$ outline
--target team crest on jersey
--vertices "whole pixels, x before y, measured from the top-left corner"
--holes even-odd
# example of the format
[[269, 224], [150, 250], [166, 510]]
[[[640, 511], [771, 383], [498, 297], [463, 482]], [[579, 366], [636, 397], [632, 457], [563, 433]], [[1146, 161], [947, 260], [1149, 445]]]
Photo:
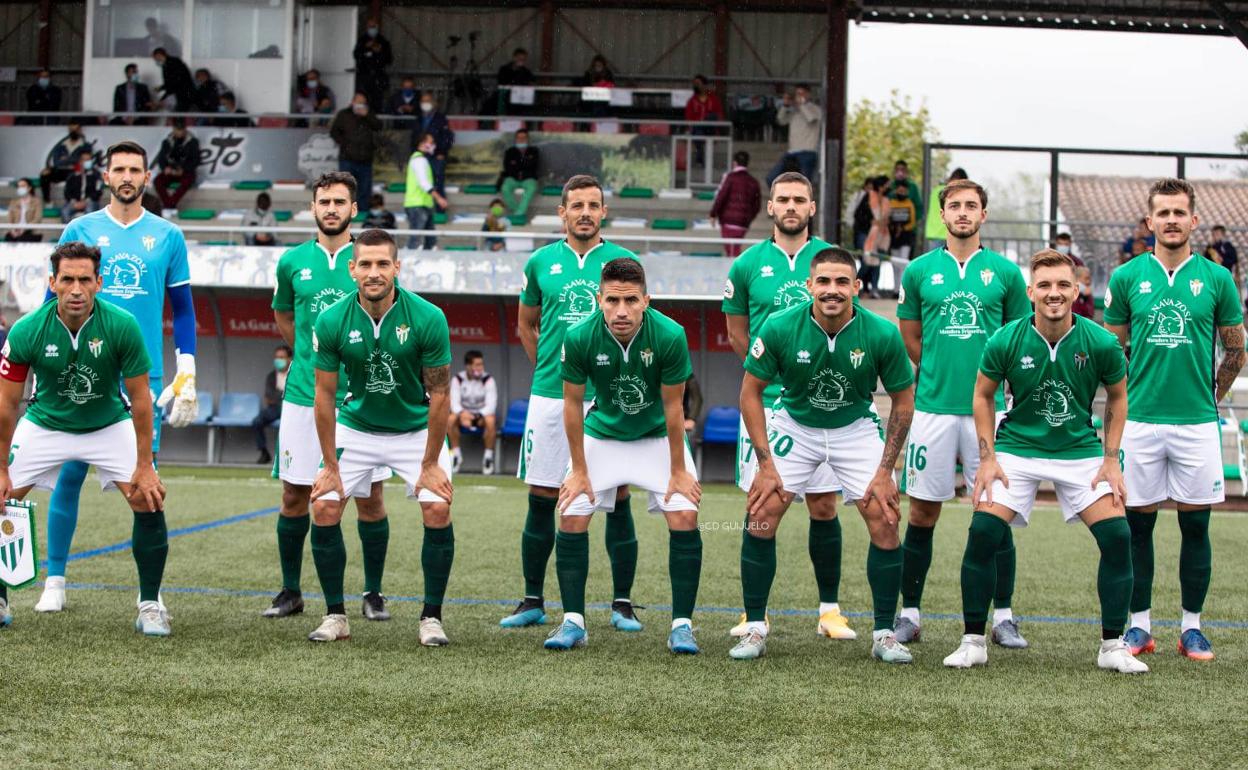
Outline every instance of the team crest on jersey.
[[772, 266], [768, 265], [763, 265], [760, 270], [760, 277], [774, 277], [774, 270]]
[[944, 325], [939, 334], [961, 340], [966, 340], [974, 336], [987, 334], [978, 322], [982, 311], [982, 305], [979, 297], [971, 292], [955, 291], [943, 300], [939, 314], [944, 320]]
[[94, 338], [89, 341], [88, 346], [91, 353], [98, 358], [101, 353], [103, 344], [103, 340], [99, 338]]
[[863, 350], [859, 348], [856, 348], [850, 352], [850, 360], [852, 365], [855, 369], [859, 367], [863, 360], [865, 354]]
[[1072, 412], [1071, 407], [1074, 400], [1074, 395], [1069, 386], [1058, 380], [1046, 378], [1039, 388], [1032, 394], [1031, 399], [1038, 406], [1037, 413], [1052, 427], [1060, 427], [1065, 423], [1075, 419], [1076, 415]]
[[99, 381], [99, 376], [92, 368], [76, 363], [71, 363], [59, 376], [57, 381], [60, 387], [58, 394], [76, 404], [82, 405], [101, 397], [102, 394], [95, 392], [95, 384]]
[[982, 283], [986, 286], [992, 283], [995, 273], [990, 269], [985, 269], [980, 271], [980, 276]]
[[362, 340], [362, 333], [356, 329], [352, 329], [348, 335], [348, 343], [360, 343]]
[[1151, 281], [1145, 281], [1141, 282], [1138, 286], [1138, 293], [1143, 294], [1148, 294], [1152, 292], [1152, 288]]
[[778, 309], [786, 309], [804, 303], [811, 298], [803, 282], [790, 280], [777, 289], [772, 304]]
[[904, 286], [900, 286], [898, 289], [898, 304], [904, 304], [906, 300], [906, 295]]
[[1111, 289], [1107, 286], [1104, 297], [1104, 303], [1107, 308], [1111, 305], [1113, 300]]
[[405, 324], [401, 324], [395, 328], [395, 332], [400, 344], [405, 344], [410, 333], [410, 327]]
[[129, 299], [135, 296], [147, 295], [148, 291], [142, 287], [142, 280], [149, 268], [140, 257], [124, 252], [120, 252], [109, 257], [101, 269], [104, 285], [103, 291], [111, 296], [123, 299]]
[[598, 287], [595, 282], [585, 279], [577, 279], [566, 284], [560, 292], [558, 301], [565, 308], [558, 316], [559, 320], [569, 325], [576, 323], [593, 313], [597, 305], [597, 295]]
[[1146, 341], [1151, 344], [1170, 349], [1174, 349], [1180, 345], [1192, 344], [1187, 335], [1187, 328], [1192, 316], [1184, 303], [1171, 299], [1164, 299], [1151, 309], [1147, 319], [1151, 329]]
[[649, 366], [653, 363], [654, 357], [654, 352], [648, 348], [641, 352], [640, 356], [642, 361], [645, 366]]
[[154, 236], [147, 235], [142, 237], [142, 242], [145, 248], [148, 252], [152, 251], [155, 245], [156, 240]]
[[811, 359], [811, 353], [807, 350], [801, 350], [796, 353], [797, 363], [809, 364]]
[[932, 285], [944, 285], [944, 275], [940, 273], [936, 273], [931, 276], [930, 283]]
[[750, 351], [753, 356], [757, 359], [761, 358], [765, 351], [765, 346], [761, 338], [762, 337], [756, 337]]
[[850, 384], [848, 380], [842, 373], [830, 368], [825, 368], [809, 381], [807, 388], [809, 401], [815, 408], [825, 411], [833, 411], [850, 404], [846, 397]]
[[606, 366], [610, 364], [610, 356], [605, 353], [599, 353], [596, 357], [596, 362], [598, 366]]
[[725, 299], [733, 299], [735, 292], [735, 288], [733, 283], [731, 279], [727, 279], [726, 281], [723, 295]]
[[301, 281], [308, 281], [312, 279], [312, 270], [309, 268], [304, 268], [300, 270], [299, 277]]
[[612, 394], [612, 403], [620, 408], [626, 415], [635, 415], [651, 406], [653, 402], [648, 400], [647, 387], [643, 379], [632, 375], [619, 375], [610, 383], [610, 390]]
[[1082, 370], [1086, 365], [1089, 357], [1086, 352], [1081, 351], [1074, 354], [1074, 362], [1077, 369]]
[[346, 292], [340, 290], [332, 287], [327, 287], [316, 293], [311, 299], [309, 303], [309, 310], [313, 315], [317, 315], [325, 310], [346, 296]]
[[1199, 279], [1192, 279], [1189, 283], [1189, 287], [1194, 297], [1199, 296], [1204, 286], [1203, 282]]
[[1020, 365], [1022, 369], [1035, 369], [1034, 358], [1028, 355], [1024, 356], [1020, 359]]
[[111, 244], [110, 239], [107, 235], [101, 235], [97, 237], [96, 246], [101, 248], [105, 248], [110, 247]]
[[312, 346], [313, 352], [319, 352], [319, 339], [314, 329], [313, 328], [312, 335]]
[[50, 358], [57, 357], [59, 349], [57, 345], [53, 344], [49, 344], [45, 346], [45, 357]]
[[388, 395], [396, 389], [397, 383], [394, 374], [394, 369], [398, 362], [388, 353], [377, 349], [372, 352], [367, 363], [367, 377], [365, 385], [366, 392]]

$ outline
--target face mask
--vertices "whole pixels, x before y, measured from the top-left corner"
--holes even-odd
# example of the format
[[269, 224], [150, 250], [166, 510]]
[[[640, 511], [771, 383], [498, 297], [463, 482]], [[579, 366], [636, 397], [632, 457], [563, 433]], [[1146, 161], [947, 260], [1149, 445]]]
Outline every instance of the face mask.
[[379, 33], [379, 29], [376, 27], [367, 27], [367, 33], [369, 37], [373, 38], [377, 37]]
[[433, 104], [430, 102], [421, 102], [420, 108], [423, 113], [429, 113], [433, 111]]
[[370, 208], [370, 214], [374, 216], [381, 216], [384, 212], [383, 208]]
[[368, 106], [365, 104], [361, 104], [357, 103], [352, 105], [352, 108], [355, 113], [361, 115], [366, 114], [368, 110]]
[[1067, 245], [1056, 245], [1056, 251], [1064, 255], [1069, 255], [1071, 251], [1071, 246]]
[[415, 90], [411, 88], [404, 88], [401, 93], [405, 99], [412, 99], [415, 95]]
[[307, 80], [307, 88], [311, 90], [316, 90], [319, 86], [319, 82], [316, 80]]
[[224, 113], [229, 111], [226, 104], [219, 104], [218, 107], [219, 112], [220, 112]]
[[514, 145], [517, 149], [522, 150], [526, 149], [528, 145], [527, 142], [518, 142]]
[[701, 94], [704, 88], [700, 85], [696, 84], [691, 87], [695, 94]]
[[20, 197], [24, 197], [30, 194], [31, 190], [29, 186], [22, 185], [17, 187], [17, 195]]
[[70, 131], [68, 136], [72, 139], [77, 140], [82, 138], [82, 133], [79, 131]]
[[504, 206], [495, 206], [491, 208], [491, 214], [496, 217], [501, 217], [505, 212]]
[[37, 82], [39, 86], [43, 88], [47, 88], [50, 84], [50, 78], [39, 78]]
[[286, 370], [288, 363], [287, 359], [278, 357], [273, 359], [273, 363], [275, 370], [280, 372]]
[[94, 163], [92, 159], [87, 159], [82, 162], [82, 166], [84, 170], [89, 170], [93, 167]]
[[140, 76], [136, 73], [131, 75], [129, 79], [131, 83], [135, 83], [136, 84], [140, 82]]

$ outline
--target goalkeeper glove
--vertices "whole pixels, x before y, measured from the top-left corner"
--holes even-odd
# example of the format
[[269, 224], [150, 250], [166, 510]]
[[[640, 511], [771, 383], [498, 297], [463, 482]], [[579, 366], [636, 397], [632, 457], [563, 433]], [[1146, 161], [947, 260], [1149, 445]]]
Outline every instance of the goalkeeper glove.
[[198, 411], [196, 383], [196, 368], [194, 355], [178, 353], [177, 358], [177, 372], [172, 383], [163, 390], [155, 404], [163, 409], [172, 401], [172, 407], [168, 409], [168, 421], [171, 426], [177, 428], [189, 426], [195, 419]]

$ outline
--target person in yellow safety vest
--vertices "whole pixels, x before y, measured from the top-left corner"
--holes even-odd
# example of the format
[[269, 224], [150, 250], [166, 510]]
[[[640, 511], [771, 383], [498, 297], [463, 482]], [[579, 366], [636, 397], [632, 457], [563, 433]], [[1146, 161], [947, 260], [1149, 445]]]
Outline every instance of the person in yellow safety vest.
[[[444, 209], [448, 208], [447, 199], [435, 189], [434, 175], [430, 159], [435, 149], [435, 140], [432, 134], [427, 133], [422, 135], [415, 151], [410, 157], [407, 166], [404, 206], [410, 230], [433, 230], [434, 206], [435, 202]], [[427, 235], [422, 237], [424, 249], [433, 249], [438, 241], [435, 235]], [[409, 236], [407, 248], [418, 248], [421, 244], [422, 236]]]

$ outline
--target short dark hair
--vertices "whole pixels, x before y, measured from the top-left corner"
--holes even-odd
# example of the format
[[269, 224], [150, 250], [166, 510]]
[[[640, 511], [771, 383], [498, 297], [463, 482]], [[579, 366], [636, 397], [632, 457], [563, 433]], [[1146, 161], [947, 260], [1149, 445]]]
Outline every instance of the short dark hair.
[[953, 170], [949, 176], [949, 180], [965, 180], [969, 178], [967, 172], [963, 168], [959, 167]]
[[154, 57], [158, 54], [168, 56], [167, 50], [163, 47], [156, 47], [152, 52], [152, 56]]
[[517, 48], [512, 51], [512, 55], [513, 57], [519, 54], [523, 54], [527, 56], [528, 52], [526, 48], [520, 47]]
[[374, 193], [370, 195], [369, 202], [370, 206], [375, 205], [379, 205], [384, 207], [384, 196], [379, 193]]
[[748, 166], [750, 161], [750, 156], [748, 152], [743, 150], [739, 150], [733, 154], [733, 162], [742, 166]]
[[1184, 179], [1172, 178], [1163, 178], [1158, 180], [1150, 187], [1147, 200], [1149, 213], [1151, 216], [1155, 195], [1186, 195], [1189, 200], [1189, 206], [1194, 212], [1195, 204], [1195, 191], [1193, 186]]
[[135, 154], [142, 157], [144, 168], [147, 168], [147, 154], [145, 148], [136, 142], [128, 140], [123, 140], [108, 147], [105, 153], [105, 168], [111, 167], [111, 158], [117, 154]]
[[692, 79], [694, 81], [699, 81], [703, 84], [706, 84], [708, 81], [704, 75], [700, 74], [695, 74]]
[[646, 281], [644, 269], [638, 260], [627, 257], [619, 257], [608, 262], [603, 266], [600, 278], [600, 286], [608, 281], [612, 281], [621, 283], [638, 284], [644, 293], [646, 289]]
[[806, 83], [797, 83], [794, 87], [795, 90], [801, 89], [807, 91], [808, 93], [812, 91], [811, 86]]
[[210, 71], [206, 68], [201, 67], [196, 69], [194, 74], [197, 76], [202, 73], [210, 77]]
[[478, 359], [484, 360], [484, 354], [479, 350], [473, 349], [467, 351], [464, 356], [464, 361], [465, 365], [469, 365], [474, 361]]
[[288, 344], [283, 343], [278, 345], [273, 349], [276, 351], [280, 351], [285, 352], [289, 356], [293, 358], [293, 350]]
[[314, 200], [317, 191], [337, 185], [344, 185], [348, 188], [350, 200], [357, 201], [356, 195], [358, 187], [356, 179], [350, 172], [337, 171], [323, 173], [314, 183], [312, 188]]
[[1059, 232], [1055, 237], [1055, 241], [1060, 241], [1064, 240], [1073, 242], [1073, 237], [1071, 233], [1067, 232]]
[[812, 274], [818, 265], [823, 264], [844, 264], [856, 271], [857, 265], [853, 256], [849, 251], [837, 246], [833, 246], [821, 250], [812, 257], [810, 265], [810, 270]]
[[261, 191], [257, 196], [256, 201], [257, 205], [263, 204], [267, 206], [272, 206], [272, 200], [270, 194], [267, 192]]
[[809, 179], [801, 173], [796, 171], [788, 171], [778, 175], [773, 181], [769, 191], [769, 199], [774, 196], [776, 188], [779, 184], [790, 183], [799, 183], [804, 184], [807, 188], [809, 193], [813, 198], [813, 186]]
[[939, 201], [942, 211], [948, 197], [954, 193], [966, 190], [972, 190], [976, 192], [980, 200], [981, 207], [986, 209], [988, 205], [988, 197], [985, 189], [979, 184], [968, 179], [956, 179], [949, 182], [945, 187], [941, 189], [939, 196]]
[[1211, 231], [1221, 231], [1224, 233], [1228, 230], [1224, 225], [1220, 224], [1215, 224], [1211, 229]]
[[137, 71], [138, 67], [137, 63], [131, 62], [127, 63], [123, 69], [123, 72], [128, 72], [133, 69]]
[[514, 136], [518, 136], [522, 134], [529, 137], [529, 130], [525, 127], [522, 126], [514, 132]]
[[100, 249], [79, 241], [72, 241], [56, 246], [50, 257], [53, 275], [59, 274], [59, 267], [63, 260], [91, 259], [93, 263], [94, 273], [97, 277], [100, 273], [101, 254]]
[[355, 246], [372, 246], [389, 245], [392, 257], [397, 255], [397, 243], [392, 235], [388, 232], [382, 229], [376, 228], [365, 229], [355, 240]]
[[432, 140], [436, 143], [436, 137], [431, 133], [427, 132], [421, 134], [417, 142], [417, 147], [418, 147], [426, 142], [426, 140]]
[[80, 156], [85, 155], [94, 155], [95, 151], [93, 146], [84, 144], [83, 146], [79, 147], [75, 154], [75, 155]]
[[894, 168], [900, 166], [908, 169], [908, 164], [906, 160], [902, 159], [897, 159], [894, 164]]
[[594, 176], [585, 174], [577, 174], [568, 179], [563, 188], [561, 195], [561, 205], [566, 205], [569, 193], [573, 191], [581, 189], [596, 188], [602, 193], [603, 189], [601, 184]]

